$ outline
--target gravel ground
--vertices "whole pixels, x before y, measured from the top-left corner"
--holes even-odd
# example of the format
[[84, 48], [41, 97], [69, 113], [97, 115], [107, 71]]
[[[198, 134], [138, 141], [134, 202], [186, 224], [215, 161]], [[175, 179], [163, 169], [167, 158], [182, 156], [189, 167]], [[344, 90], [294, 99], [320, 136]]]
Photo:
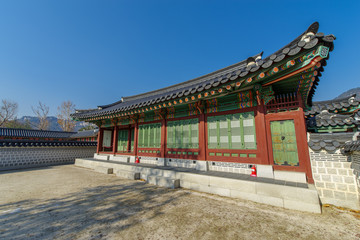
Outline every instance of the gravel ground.
[[349, 210], [332, 207], [323, 207], [323, 214], [313, 214], [290, 210], [234, 199], [182, 189], [174, 190], [166, 189], [146, 184], [141, 181], [134, 181], [117, 178], [116, 176], [97, 173], [90, 170], [69, 165], [27, 170], [0, 172], [0, 239], [185, 239], [344, 239], [360, 239], [360, 214]]

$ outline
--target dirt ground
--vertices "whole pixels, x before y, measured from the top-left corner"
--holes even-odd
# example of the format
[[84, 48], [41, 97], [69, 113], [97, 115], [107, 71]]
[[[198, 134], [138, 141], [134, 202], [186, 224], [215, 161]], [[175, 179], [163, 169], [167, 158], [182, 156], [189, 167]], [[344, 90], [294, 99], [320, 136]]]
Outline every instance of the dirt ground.
[[323, 214], [313, 214], [284, 209], [260, 204], [182, 189], [174, 190], [166, 189], [150, 185], [143, 182], [121, 179], [113, 175], [105, 175], [71, 165], [60, 166], [18, 171], [0, 172], [0, 239], [337, 239], [360, 239], [360, 214], [353, 212], [332, 207], [323, 207]]

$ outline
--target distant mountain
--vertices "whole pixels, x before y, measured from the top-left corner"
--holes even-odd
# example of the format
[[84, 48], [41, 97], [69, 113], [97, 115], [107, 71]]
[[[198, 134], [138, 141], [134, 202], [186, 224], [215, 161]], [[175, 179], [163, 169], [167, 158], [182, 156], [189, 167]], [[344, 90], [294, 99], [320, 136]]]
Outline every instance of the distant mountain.
[[[39, 125], [39, 120], [37, 117], [31, 116], [24, 116], [16, 120], [21, 123], [25, 123], [28, 122], [33, 129], [37, 129], [38, 123]], [[56, 131], [62, 131], [61, 127], [60, 126], [57, 121], [59, 119], [55, 118], [57, 117], [51, 116], [47, 118], [49, 122], [49, 129], [47, 130]], [[73, 131], [78, 131], [79, 129], [90, 125], [89, 123], [85, 122], [76, 122], [75, 130]]]
[[355, 87], [357, 88], [353, 88], [341, 94], [337, 97], [334, 99], [339, 99], [348, 97], [353, 95], [356, 94], [356, 99], [360, 101], [360, 87]]

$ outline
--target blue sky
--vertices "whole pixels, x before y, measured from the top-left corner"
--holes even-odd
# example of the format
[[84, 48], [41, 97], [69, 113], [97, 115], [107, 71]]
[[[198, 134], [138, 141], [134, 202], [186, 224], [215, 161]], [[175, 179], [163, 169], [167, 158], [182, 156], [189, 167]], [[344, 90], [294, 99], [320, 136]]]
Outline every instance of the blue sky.
[[299, 35], [315, 20], [321, 24], [319, 31], [336, 36], [335, 46], [315, 94], [314, 101], [330, 99], [351, 88], [360, 86], [359, 69], [360, 63], [358, 42], [360, 38], [360, 1], [301, 1], [291, 5], [291, 1], [197, 1], [176, 1], [168, 0], [138, 1], [134, 0], [122, 1], [93, 1], [87, 0], [53, 1], [49, 0], [39, 1], [0, 0], [0, 99], [8, 99], [18, 102], [19, 106], [18, 118], [24, 115], [33, 115], [31, 108], [40, 101], [50, 106], [50, 115], [56, 115], [58, 106], [65, 100], [72, 100], [79, 109], [92, 108], [117, 101], [122, 97], [149, 91], [164, 87], [200, 76], [240, 61], [264, 50], [264, 58], [279, 49]]

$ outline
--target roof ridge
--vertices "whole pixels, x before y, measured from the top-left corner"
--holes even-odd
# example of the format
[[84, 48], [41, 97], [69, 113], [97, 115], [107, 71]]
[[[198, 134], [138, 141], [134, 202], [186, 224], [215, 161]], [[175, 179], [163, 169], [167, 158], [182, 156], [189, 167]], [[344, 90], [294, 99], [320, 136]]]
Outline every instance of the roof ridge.
[[8, 128], [0, 127], [0, 130], [4, 129], [9, 130], [21, 131], [20, 130], [26, 131], [41, 132], [48, 132], [63, 133], [77, 133], [75, 132], [60, 131], [48, 130], [44, 130], [30, 129], [14, 128]]
[[353, 97], [356, 97], [356, 94], [353, 94], [347, 97], [337, 99], [337, 98], [329, 100], [319, 101], [313, 102], [313, 105], [318, 104], [332, 103], [344, 101], [344, 100], [348, 100]]

